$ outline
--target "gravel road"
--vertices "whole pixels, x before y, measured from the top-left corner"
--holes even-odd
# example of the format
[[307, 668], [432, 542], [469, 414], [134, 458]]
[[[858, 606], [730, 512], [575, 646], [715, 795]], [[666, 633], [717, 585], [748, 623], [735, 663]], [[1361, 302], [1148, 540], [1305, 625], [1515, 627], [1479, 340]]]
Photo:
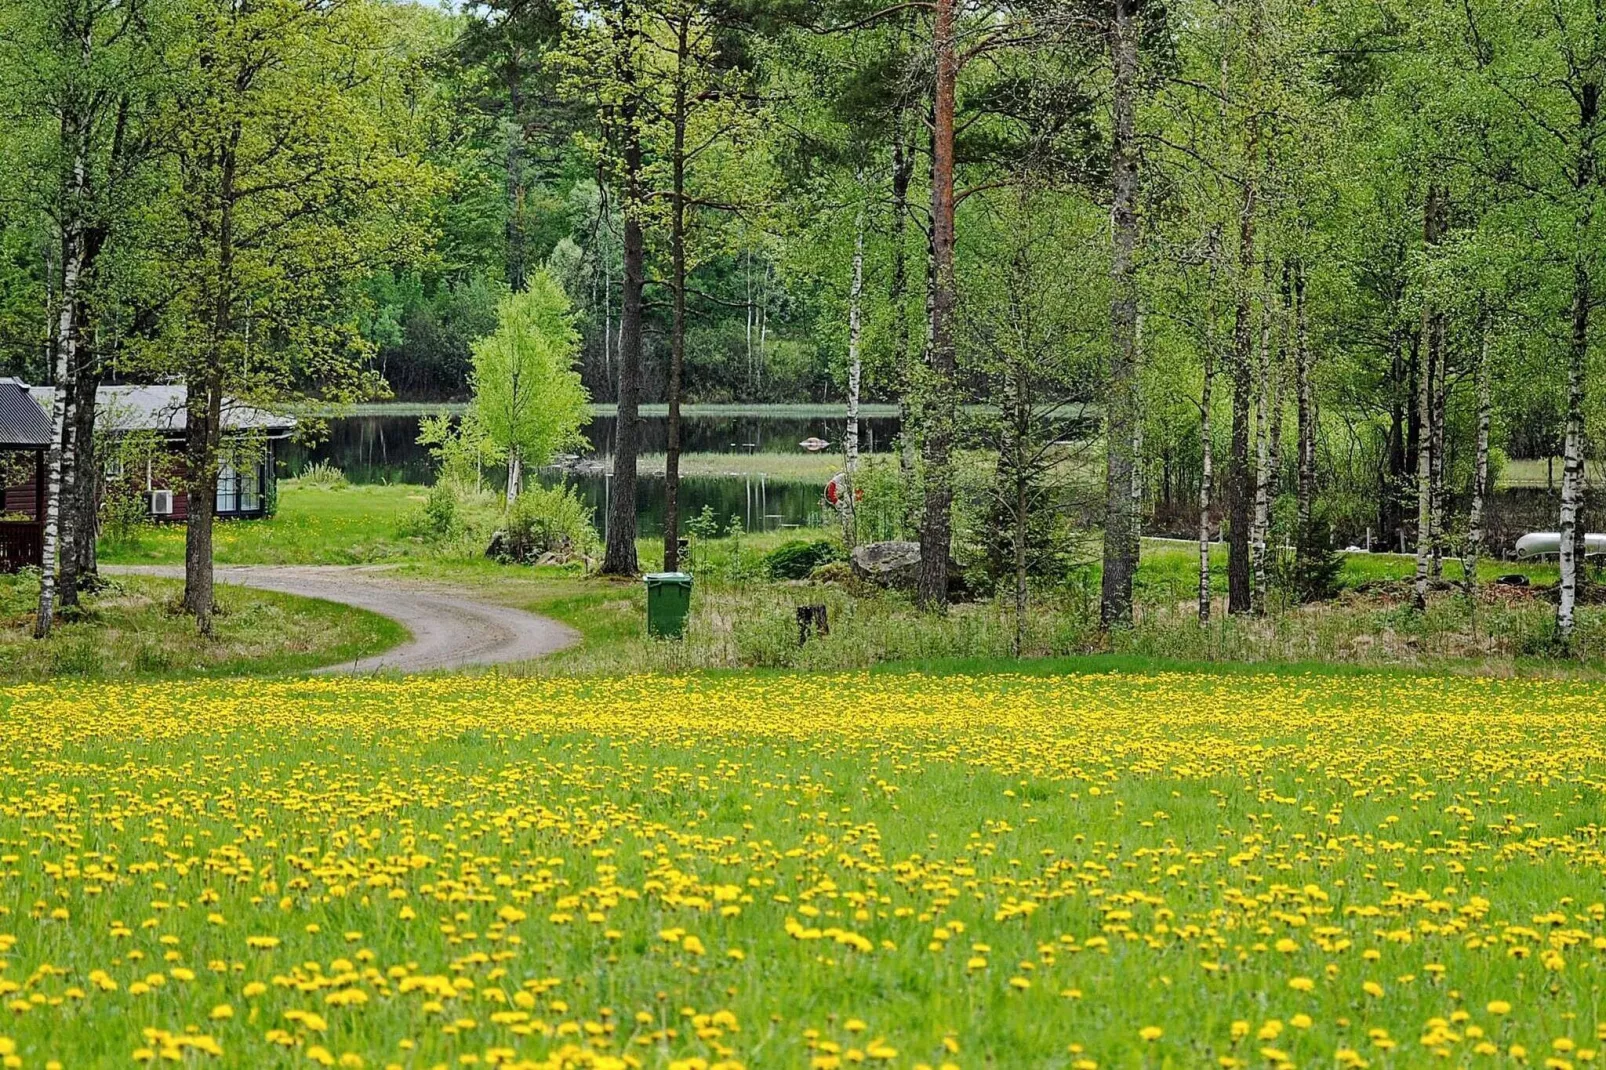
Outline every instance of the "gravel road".
[[[421, 672], [527, 661], [570, 647], [581, 639], [577, 632], [552, 620], [520, 610], [485, 602], [466, 590], [403, 578], [385, 566], [247, 566], [216, 568], [217, 581], [341, 603], [389, 617], [410, 631], [412, 639], [385, 653], [323, 668], [322, 672], [368, 673], [380, 671]], [[101, 566], [104, 573], [182, 578], [184, 569], [176, 566]]]

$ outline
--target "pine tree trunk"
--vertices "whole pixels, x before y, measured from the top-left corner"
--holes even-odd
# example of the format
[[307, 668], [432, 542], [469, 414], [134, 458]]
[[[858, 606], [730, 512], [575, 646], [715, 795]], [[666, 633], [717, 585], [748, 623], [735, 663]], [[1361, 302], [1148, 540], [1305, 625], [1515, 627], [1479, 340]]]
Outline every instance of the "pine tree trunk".
[[859, 450], [859, 415], [862, 372], [861, 342], [865, 215], [862, 208], [856, 218], [855, 242], [849, 298], [849, 325], [847, 391], [847, 415], [844, 442], [845, 463], [844, 482], [838, 497], [839, 518], [842, 525], [845, 546], [850, 550], [856, 545], [857, 537], [855, 489]]
[[681, 398], [685, 351], [687, 263], [686, 258], [686, 131], [689, 115], [685, 66], [689, 61], [689, 20], [683, 19], [678, 22], [677, 68], [674, 86], [670, 238], [672, 315], [671, 320], [671, 351], [667, 397], [668, 406], [665, 483], [664, 542], [664, 571], [679, 572], [679, 508], [681, 433]]
[[932, 382], [922, 445], [924, 502], [920, 534], [921, 558], [916, 585], [917, 603], [928, 609], [944, 609], [947, 604], [953, 497], [951, 457], [957, 422], [956, 354], [952, 318], [956, 300], [955, 255], [955, 117], [958, 65], [954, 0], [934, 0], [933, 41], [935, 58], [931, 182], [932, 272], [929, 365]]
[[1133, 586], [1139, 559], [1139, 542], [1134, 536], [1138, 519], [1132, 514], [1132, 488], [1139, 472], [1139, 459], [1134, 446], [1141, 417], [1138, 376], [1139, 350], [1139, 298], [1137, 273], [1139, 153], [1136, 125], [1138, 62], [1135, 0], [1114, 0], [1110, 38], [1114, 76], [1111, 101], [1112, 137], [1111, 158], [1113, 253], [1111, 269], [1111, 354], [1106, 396], [1106, 493], [1100, 622], [1103, 629], [1128, 626], [1133, 622]]
[[[609, 500], [602, 575], [633, 576], [639, 572], [637, 549], [637, 487], [645, 267], [645, 237], [641, 223], [643, 154], [636, 125], [636, 103], [633, 93], [626, 91], [608, 134], [621, 151], [622, 173], [622, 269], [619, 338], [616, 351], [618, 372], [612, 490]], [[626, 10], [615, 25], [616, 74], [628, 87], [634, 75], [629, 46], [633, 39]]]
[[604, 560], [600, 570], [605, 575], [634, 576], [639, 570], [636, 545], [637, 527], [636, 491], [639, 444], [639, 405], [641, 385], [642, 327], [645, 245], [641, 222], [632, 213], [627, 213], [623, 225], [624, 266], [620, 343], [617, 351], [618, 381], [612, 493], [610, 500]]

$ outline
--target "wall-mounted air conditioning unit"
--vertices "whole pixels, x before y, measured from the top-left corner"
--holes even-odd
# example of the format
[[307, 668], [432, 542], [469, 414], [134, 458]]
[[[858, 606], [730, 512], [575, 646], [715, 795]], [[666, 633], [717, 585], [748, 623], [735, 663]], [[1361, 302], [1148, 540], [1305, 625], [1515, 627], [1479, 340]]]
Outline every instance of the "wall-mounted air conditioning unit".
[[150, 514], [154, 516], [170, 516], [173, 512], [173, 491], [165, 489], [149, 491]]

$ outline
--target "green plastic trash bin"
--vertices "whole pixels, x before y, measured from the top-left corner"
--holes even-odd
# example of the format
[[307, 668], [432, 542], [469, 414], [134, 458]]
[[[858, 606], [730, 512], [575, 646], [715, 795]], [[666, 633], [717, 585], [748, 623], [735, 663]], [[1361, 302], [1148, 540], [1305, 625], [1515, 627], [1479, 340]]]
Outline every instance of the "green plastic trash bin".
[[692, 576], [682, 572], [646, 574], [645, 579], [647, 591], [647, 623], [649, 637], [683, 638], [690, 609], [692, 586]]

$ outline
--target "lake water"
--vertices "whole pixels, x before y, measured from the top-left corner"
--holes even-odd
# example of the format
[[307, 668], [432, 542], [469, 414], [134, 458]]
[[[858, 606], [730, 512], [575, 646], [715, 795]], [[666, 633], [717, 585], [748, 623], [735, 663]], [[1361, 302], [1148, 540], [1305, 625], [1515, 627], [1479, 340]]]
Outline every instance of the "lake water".
[[[418, 441], [420, 416], [365, 415], [332, 419], [326, 440], [310, 448], [291, 444], [284, 449], [285, 473], [293, 476], [310, 464], [324, 462], [339, 468], [351, 482], [362, 484], [427, 484], [433, 481], [433, 461]], [[724, 524], [735, 516], [751, 531], [820, 523], [822, 486], [777, 482], [757, 477], [700, 477], [682, 479], [682, 515], [688, 519], [710, 506]], [[801, 453], [799, 443], [813, 436], [840, 443], [845, 427], [845, 418], [750, 415], [683, 416], [683, 448], [686, 452], [743, 454], [758, 452]], [[637, 482], [638, 522], [643, 536], [662, 534], [663, 477], [643, 476]], [[896, 416], [861, 419], [861, 450], [880, 453], [892, 447], [899, 426]], [[606, 516], [605, 504], [613, 490], [611, 477], [599, 474], [567, 476], [595, 508], [599, 527]], [[614, 416], [597, 416], [585, 429], [592, 448], [586, 455], [602, 460], [611, 456], [617, 421]], [[667, 418], [660, 416], [641, 417], [642, 453], [664, 453], [667, 440]], [[544, 482], [562, 478], [545, 473]]]

